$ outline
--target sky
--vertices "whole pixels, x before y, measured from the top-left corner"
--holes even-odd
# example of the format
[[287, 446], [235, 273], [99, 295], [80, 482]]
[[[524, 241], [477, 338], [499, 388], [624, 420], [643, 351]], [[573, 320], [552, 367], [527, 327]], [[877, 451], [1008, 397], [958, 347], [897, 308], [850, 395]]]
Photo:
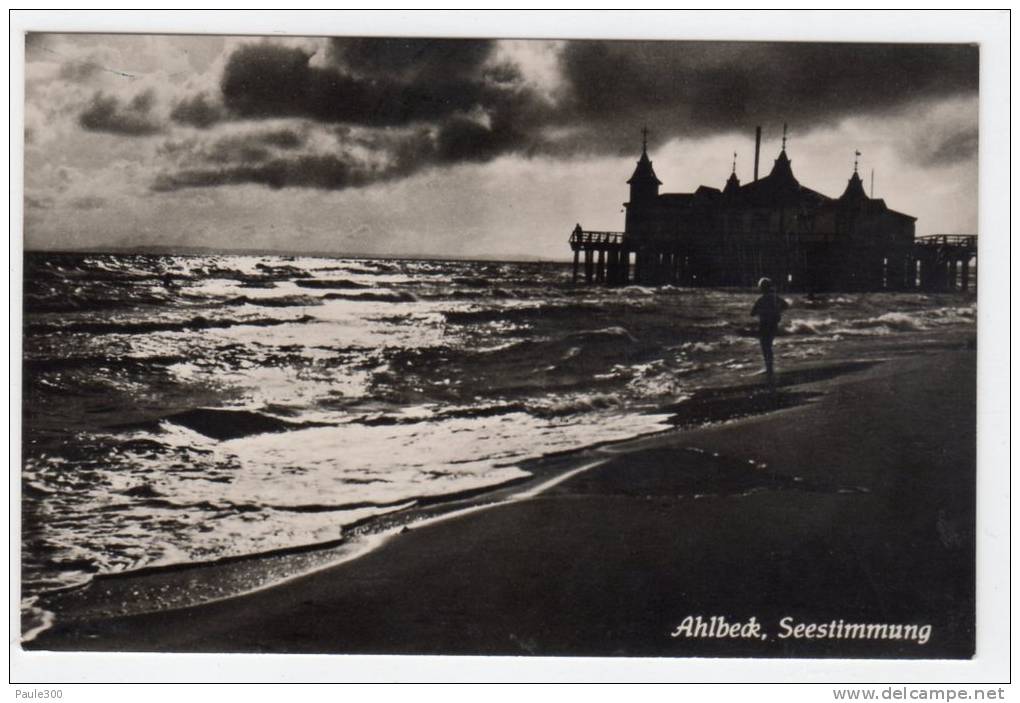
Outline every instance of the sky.
[[844, 190], [858, 150], [860, 174], [889, 207], [917, 217], [917, 233], [976, 233], [978, 214], [978, 47], [970, 45], [825, 43], [378, 39], [81, 34], [30, 34], [26, 37], [24, 220], [26, 249], [92, 250], [113, 247], [206, 247], [372, 255], [566, 258], [571, 228], [622, 230], [628, 180], [641, 149], [641, 128], [648, 126], [648, 149], [664, 192], [690, 192], [702, 184], [722, 188], [734, 164], [742, 183], [752, 179], [755, 125], [763, 126], [762, 176], [778, 153], [784, 123], [788, 124], [787, 152], [800, 183], [835, 198]]

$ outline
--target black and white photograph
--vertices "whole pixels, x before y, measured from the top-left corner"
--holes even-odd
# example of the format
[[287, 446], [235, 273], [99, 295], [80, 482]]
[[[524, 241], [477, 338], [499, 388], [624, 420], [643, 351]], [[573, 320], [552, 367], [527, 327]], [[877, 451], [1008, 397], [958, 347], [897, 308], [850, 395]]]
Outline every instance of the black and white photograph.
[[971, 660], [978, 640], [978, 289], [987, 305], [982, 242], [1009, 233], [979, 231], [982, 47], [978, 41], [874, 40], [746, 39], [736, 23], [729, 39], [355, 35], [338, 23], [307, 34], [43, 31], [25, 32], [21, 282], [20, 465], [14, 465], [19, 647], [28, 652], [237, 653], [716, 659]]

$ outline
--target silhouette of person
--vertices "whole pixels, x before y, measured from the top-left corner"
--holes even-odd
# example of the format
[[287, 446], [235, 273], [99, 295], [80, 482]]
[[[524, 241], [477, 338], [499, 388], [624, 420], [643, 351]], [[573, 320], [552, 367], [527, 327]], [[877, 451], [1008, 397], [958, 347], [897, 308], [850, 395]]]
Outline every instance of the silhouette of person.
[[755, 303], [750, 314], [759, 318], [759, 329], [758, 333], [764, 360], [767, 379], [770, 385], [774, 385], [773, 343], [783, 311], [789, 307], [788, 303], [776, 294], [772, 281], [768, 278], [763, 278], [758, 282], [758, 287], [762, 294]]

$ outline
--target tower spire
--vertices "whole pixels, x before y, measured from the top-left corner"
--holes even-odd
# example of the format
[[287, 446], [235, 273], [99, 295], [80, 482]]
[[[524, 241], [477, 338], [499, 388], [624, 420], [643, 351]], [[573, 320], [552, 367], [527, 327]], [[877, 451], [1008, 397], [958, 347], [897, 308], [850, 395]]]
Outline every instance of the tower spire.
[[723, 194], [731, 197], [738, 193], [740, 189], [740, 182], [736, 174], [736, 168], [737, 152], [733, 152], [733, 160], [732, 171], [723, 189]]
[[784, 122], [783, 128], [782, 147], [782, 151], [785, 151], [786, 147], [787, 137], [787, 123]]
[[859, 157], [862, 155], [860, 151], [855, 149], [854, 154], [855, 158], [853, 171], [844, 192], [839, 199], [842, 203], [854, 203], [863, 202], [869, 198], [865, 191], [859, 173]]
[[645, 203], [653, 201], [658, 195], [658, 189], [662, 182], [656, 176], [647, 152], [647, 143], [648, 129], [646, 125], [642, 130], [642, 152], [632, 176], [627, 182], [631, 187], [630, 203]]

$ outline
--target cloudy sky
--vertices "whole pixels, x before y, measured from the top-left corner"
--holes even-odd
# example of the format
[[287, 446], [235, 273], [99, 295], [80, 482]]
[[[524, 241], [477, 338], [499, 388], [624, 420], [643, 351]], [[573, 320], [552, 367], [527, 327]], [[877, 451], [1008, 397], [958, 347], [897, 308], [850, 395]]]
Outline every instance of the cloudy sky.
[[752, 175], [754, 126], [763, 125], [762, 169], [766, 174], [778, 151], [783, 122], [789, 123], [788, 153], [800, 182], [833, 197], [843, 191], [858, 149], [865, 183], [875, 171], [875, 194], [893, 208], [918, 217], [917, 234], [977, 231], [978, 50], [974, 46], [687, 42], [516, 41], [119, 35], [29, 34], [26, 43], [25, 112], [25, 247], [83, 249], [113, 246], [206, 246], [373, 254], [567, 257], [566, 237], [576, 221], [591, 229], [622, 229], [628, 179], [640, 150], [640, 128], [648, 124], [650, 152], [665, 192], [684, 192], [703, 184], [722, 187], [737, 151], [737, 174], [745, 183]]

